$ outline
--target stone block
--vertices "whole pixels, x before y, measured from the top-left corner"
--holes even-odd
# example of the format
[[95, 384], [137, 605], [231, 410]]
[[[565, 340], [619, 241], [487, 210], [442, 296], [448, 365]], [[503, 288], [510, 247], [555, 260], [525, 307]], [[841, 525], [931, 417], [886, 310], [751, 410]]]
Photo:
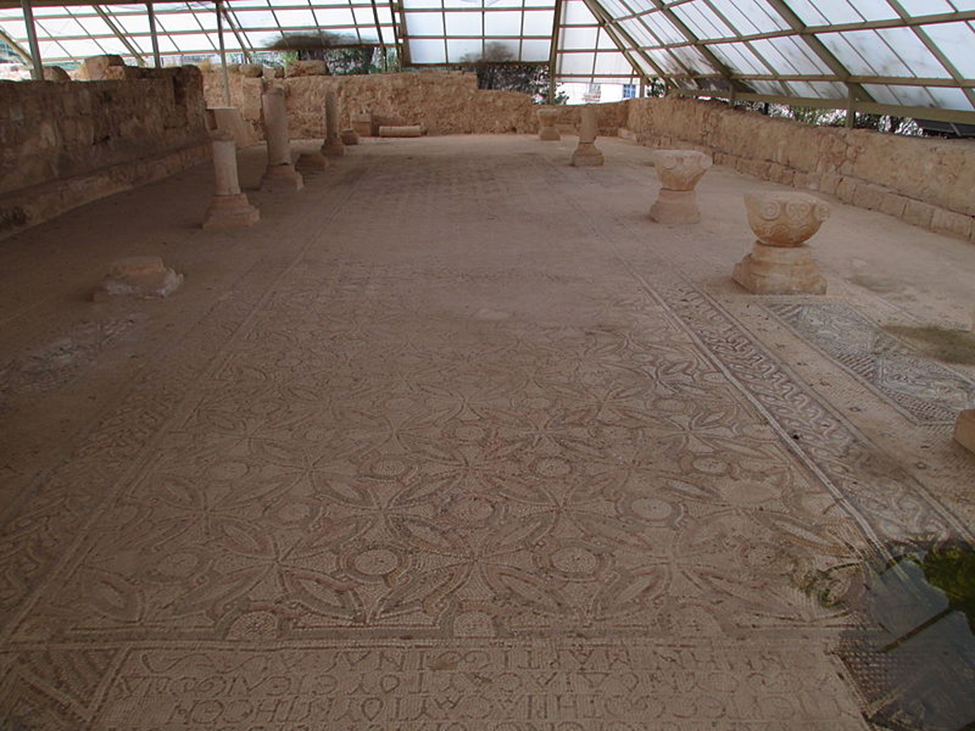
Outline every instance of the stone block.
[[367, 113], [359, 113], [352, 116], [352, 128], [359, 137], [365, 137], [372, 136], [374, 132], [373, 127], [373, 118], [371, 114]]
[[880, 210], [886, 214], [900, 218], [904, 216], [905, 209], [908, 199], [903, 196], [893, 193], [888, 192], [883, 197], [881, 203]]
[[313, 76], [321, 76], [328, 75], [328, 70], [325, 61], [321, 60], [300, 60], [289, 63], [286, 68], [286, 77]]
[[792, 185], [798, 188], [810, 190], [818, 190], [819, 176], [817, 173], [796, 171]]
[[931, 229], [939, 233], [963, 239], [969, 239], [972, 234], [973, 224], [975, 220], [970, 216], [946, 210], [942, 208], [936, 208], [932, 214]]
[[819, 177], [818, 190], [823, 193], [830, 195], [836, 195], [841, 180], [842, 180], [841, 176], [831, 173], [822, 173]]
[[771, 163], [769, 166], [769, 178], [773, 181], [781, 185], [792, 186], [795, 180], [795, 170], [779, 163]]
[[263, 66], [259, 64], [241, 64], [232, 67], [228, 70], [246, 78], [260, 78], [263, 74]]
[[339, 137], [342, 143], [347, 146], [359, 144], [359, 137], [356, 131], [351, 128], [347, 128], [340, 131]]
[[93, 81], [106, 79], [106, 71], [111, 67], [124, 67], [125, 65], [120, 55], [105, 54], [87, 58], [81, 64], [78, 70], [78, 76], [80, 80]]
[[856, 186], [853, 195], [853, 205], [872, 210], [882, 210], [884, 199], [889, 191], [882, 186], [863, 182], [859, 182]]
[[934, 213], [936, 209], [933, 205], [910, 198], [906, 202], [903, 219], [909, 223], [923, 228], [930, 229]]
[[853, 204], [859, 182], [853, 178], [844, 176], [840, 178], [839, 182], [836, 189], [835, 194], [842, 202], [849, 204]]
[[975, 452], [975, 409], [969, 409], [961, 412], [957, 419], [954, 431], [954, 439], [960, 444], [970, 451]]
[[43, 77], [45, 81], [64, 82], [70, 82], [71, 78], [67, 71], [60, 67], [56, 66], [43, 66]]

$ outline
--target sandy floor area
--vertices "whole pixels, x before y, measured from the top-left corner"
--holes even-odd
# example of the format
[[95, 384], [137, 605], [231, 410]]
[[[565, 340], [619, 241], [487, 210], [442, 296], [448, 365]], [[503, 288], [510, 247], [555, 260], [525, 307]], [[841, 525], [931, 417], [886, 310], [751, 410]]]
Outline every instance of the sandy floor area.
[[[24, 729], [395, 729], [457, 731], [680, 729], [867, 729], [858, 695], [834, 653], [840, 635], [858, 621], [839, 598], [863, 562], [909, 543], [947, 536], [970, 538], [975, 521], [975, 457], [950, 440], [954, 413], [975, 404], [975, 360], [969, 347], [975, 248], [841, 203], [812, 242], [830, 286], [825, 297], [753, 297], [730, 281], [731, 268], [752, 244], [741, 195], [775, 186], [716, 166], [697, 187], [704, 220], [694, 227], [660, 227], [646, 216], [658, 188], [649, 150], [618, 140], [599, 140], [606, 166], [579, 170], [566, 165], [576, 140], [478, 136], [364, 141], [295, 195], [248, 192], [263, 218], [252, 230], [213, 233], [199, 228], [212, 186], [209, 166], [95, 203], [0, 243], [0, 618], [0, 717]], [[111, 259], [158, 254], [187, 279], [167, 301], [86, 301]], [[242, 184], [256, 189], [265, 159], [260, 147], [241, 152]]]

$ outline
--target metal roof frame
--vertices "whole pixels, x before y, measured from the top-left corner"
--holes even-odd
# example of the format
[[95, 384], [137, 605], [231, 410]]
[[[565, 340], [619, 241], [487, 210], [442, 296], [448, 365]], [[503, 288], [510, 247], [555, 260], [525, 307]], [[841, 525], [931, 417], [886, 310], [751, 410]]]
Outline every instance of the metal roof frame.
[[180, 3], [146, 0], [133, 4], [95, 0], [0, 0], [0, 36], [29, 64], [35, 56], [58, 64], [98, 53], [119, 53], [144, 66], [151, 55], [157, 65], [167, 57], [240, 53], [249, 61], [275, 36], [291, 33], [351, 33], [356, 44], [373, 43], [383, 50], [384, 64], [390, 44], [397, 50], [402, 66], [442, 66], [470, 62], [472, 57], [487, 55], [494, 43], [504, 48], [510, 62], [547, 64], [554, 77], [564, 80], [648, 82], [659, 77], [668, 89], [687, 95], [788, 103], [975, 123], [975, 11], [966, 0], [935, 0], [928, 14], [904, 0], [681, 0], [228, 0]]

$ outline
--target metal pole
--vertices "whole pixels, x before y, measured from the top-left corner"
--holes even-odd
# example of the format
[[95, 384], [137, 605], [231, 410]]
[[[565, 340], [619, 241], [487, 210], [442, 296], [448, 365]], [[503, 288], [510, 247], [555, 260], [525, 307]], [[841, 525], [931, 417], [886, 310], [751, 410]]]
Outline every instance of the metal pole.
[[217, 27], [219, 42], [219, 51], [221, 60], [224, 91], [225, 107], [231, 107], [232, 105], [229, 75], [226, 59], [226, 53], [223, 32], [222, 12], [220, 0], [215, 3], [217, 15]]
[[162, 64], [159, 49], [155, 18], [152, 0], [147, 0], [146, 4], [147, 8], [148, 17], [154, 64], [156, 68], [161, 68]]
[[32, 59], [32, 78], [35, 80], [43, 80], [43, 67], [36, 32], [31, 4], [31, 0], [22, 0], [21, 4], [22, 6], [23, 16], [28, 36], [30, 51]]

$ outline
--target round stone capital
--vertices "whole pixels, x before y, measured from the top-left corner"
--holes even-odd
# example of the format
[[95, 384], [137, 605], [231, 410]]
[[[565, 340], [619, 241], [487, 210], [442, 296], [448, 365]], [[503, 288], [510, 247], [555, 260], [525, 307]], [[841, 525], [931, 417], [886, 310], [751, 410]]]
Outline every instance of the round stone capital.
[[744, 199], [750, 226], [760, 242], [769, 246], [790, 247], [800, 246], [817, 232], [822, 224], [830, 215], [830, 208], [825, 202], [813, 196], [803, 193], [791, 191], [775, 191], [746, 194]]
[[713, 164], [712, 158], [703, 152], [691, 150], [659, 150], [654, 153], [654, 163], [660, 182], [664, 188], [679, 191], [689, 191], [693, 189], [701, 178]]

